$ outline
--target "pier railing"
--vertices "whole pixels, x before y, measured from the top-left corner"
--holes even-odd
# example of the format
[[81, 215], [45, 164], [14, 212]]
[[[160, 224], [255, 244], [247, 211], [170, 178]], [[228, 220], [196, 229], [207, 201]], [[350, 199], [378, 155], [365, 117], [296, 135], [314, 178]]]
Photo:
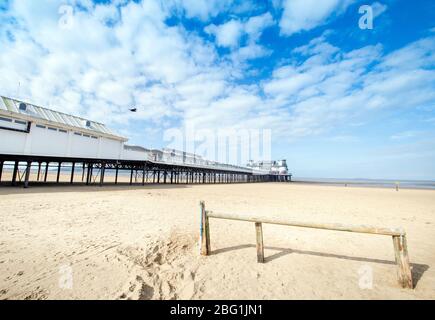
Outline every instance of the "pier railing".
[[264, 253], [262, 223], [308, 228], [359, 233], [392, 236], [398, 279], [400, 285], [405, 288], [413, 288], [413, 284], [407, 246], [406, 234], [404, 230], [399, 228], [379, 228], [371, 226], [361, 225], [350, 225], [326, 223], [317, 223], [296, 221], [283, 218], [254, 217], [250, 217], [234, 214], [218, 213], [206, 210], [204, 202], [200, 202], [201, 221], [200, 234], [201, 255], [207, 256], [211, 253], [210, 238], [210, 231], [209, 218], [243, 221], [255, 223], [256, 237], [257, 259], [258, 263], [264, 263]]

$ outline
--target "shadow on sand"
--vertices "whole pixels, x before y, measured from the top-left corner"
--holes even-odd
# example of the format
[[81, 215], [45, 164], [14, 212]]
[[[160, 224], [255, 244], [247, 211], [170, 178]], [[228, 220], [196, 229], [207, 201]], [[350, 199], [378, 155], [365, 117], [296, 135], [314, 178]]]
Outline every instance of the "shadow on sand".
[[[348, 260], [364, 262], [377, 263], [392, 265], [396, 265], [395, 261], [386, 260], [361, 257], [356, 257], [336, 254], [302, 250], [297, 250], [286, 248], [275, 247], [269, 246], [264, 246], [265, 249], [273, 250], [278, 252], [267, 257], [265, 257], [265, 263], [267, 263], [293, 253], [332, 258]], [[423, 264], [411, 263], [413, 283], [415, 288], [417, 284], [420, 280], [425, 272], [429, 269], [429, 265]], [[245, 244], [241, 245], [218, 249], [212, 251], [211, 254], [213, 255], [236, 250], [240, 250], [248, 248], [255, 248], [256, 246], [252, 244]]]
[[139, 184], [120, 183], [116, 184], [112, 183], [106, 183], [102, 186], [96, 185], [87, 185], [83, 183], [75, 183], [72, 185], [69, 183], [62, 183], [30, 183], [27, 189], [23, 188], [23, 185], [12, 186], [10, 184], [0, 184], [0, 195], [17, 194], [46, 193], [50, 193], [81, 192], [102, 192], [117, 191], [140, 190], [152, 190], [175, 189], [190, 187], [193, 185], [181, 184], [157, 184], [147, 183], [143, 186]]

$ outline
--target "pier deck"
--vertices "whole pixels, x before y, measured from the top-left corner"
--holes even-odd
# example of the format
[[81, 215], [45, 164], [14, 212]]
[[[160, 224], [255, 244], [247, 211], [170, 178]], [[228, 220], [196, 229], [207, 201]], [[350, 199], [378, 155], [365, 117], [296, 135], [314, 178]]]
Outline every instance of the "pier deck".
[[[0, 154], [0, 184], [28, 188], [31, 184], [52, 183], [60, 183], [60, 175], [67, 170], [70, 175], [69, 184], [79, 183], [87, 185], [98, 185], [103, 186], [105, 182], [106, 171], [111, 170], [115, 175], [114, 184], [121, 183], [118, 178], [120, 172], [129, 172], [129, 185], [138, 184], [144, 185], [149, 183], [164, 184], [191, 184], [241, 183], [268, 182], [291, 182], [291, 175], [256, 174], [247, 169], [238, 167], [225, 169], [193, 164], [156, 162], [148, 160], [143, 161], [131, 160], [102, 159], [23, 155]], [[1, 175], [8, 167], [12, 168], [12, 178], [5, 182]], [[47, 180], [48, 172], [55, 170], [57, 179], [53, 182]], [[36, 179], [30, 179], [31, 170], [37, 170]], [[77, 179], [77, 173], [81, 174], [81, 179]]]

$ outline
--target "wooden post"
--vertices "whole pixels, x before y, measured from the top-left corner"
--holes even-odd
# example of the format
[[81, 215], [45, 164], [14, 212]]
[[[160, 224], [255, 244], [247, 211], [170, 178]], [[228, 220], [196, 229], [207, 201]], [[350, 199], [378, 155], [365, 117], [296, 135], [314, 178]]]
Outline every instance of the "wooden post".
[[204, 201], [201, 201], [200, 204], [201, 219], [200, 232], [201, 254], [205, 256], [209, 255], [210, 251], [210, 242], [209, 223], [209, 219], [207, 216], [206, 210], [205, 209], [205, 205]]
[[25, 173], [24, 188], [28, 188], [29, 184], [29, 179], [31, 167], [31, 162], [27, 162], [26, 171]]
[[263, 240], [262, 223], [257, 222], [255, 223], [256, 235], [256, 240], [257, 258], [257, 262], [260, 263], [264, 263], [264, 251]]
[[407, 247], [406, 235], [402, 235], [398, 236], [393, 236], [393, 242], [395, 254], [395, 258], [397, 265], [397, 273], [399, 284], [404, 288], [413, 288], [412, 274], [411, 271]]
[[72, 165], [71, 173], [70, 184], [73, 184], [74, 177], [75, 165], [77, 163], [73, 162]]

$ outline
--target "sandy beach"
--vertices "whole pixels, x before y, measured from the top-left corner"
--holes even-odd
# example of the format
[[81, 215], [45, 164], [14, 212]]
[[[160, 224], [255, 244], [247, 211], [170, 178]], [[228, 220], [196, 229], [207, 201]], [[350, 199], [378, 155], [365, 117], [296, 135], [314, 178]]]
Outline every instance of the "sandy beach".
[[[0, 187], [0, 299], [435, 299], [435, 190], [400, 190], [373, 188], [359, 188], [277, 183], [260, 184], [210, 185], [108, 186], [104, 187], [64, 186], [33, 187], [29, 189]], [[266, 263], [256, 263], [255, 232], [253, 223], [211, 219], [211, 256], [200, 257], [198, 247], [200, 215], [198, 203], [203, 199], [208, 209], [224, 212], [277, 217], [287, 217], [305, 221], [359, 224], [367, 224], [382, 227], [403, 227], [407, 232], [409, 253], [413, 271], [415, 290], [403, 289], [397, 284], [392, 239], [387, 236], [372, 235], [267, 225], [263, 226]], [[374, 275], [372, 288], [360, 287], [361, 273], [368, 270]], [[63, 281], [70, 276], [72, 282], [66, 287]]]

